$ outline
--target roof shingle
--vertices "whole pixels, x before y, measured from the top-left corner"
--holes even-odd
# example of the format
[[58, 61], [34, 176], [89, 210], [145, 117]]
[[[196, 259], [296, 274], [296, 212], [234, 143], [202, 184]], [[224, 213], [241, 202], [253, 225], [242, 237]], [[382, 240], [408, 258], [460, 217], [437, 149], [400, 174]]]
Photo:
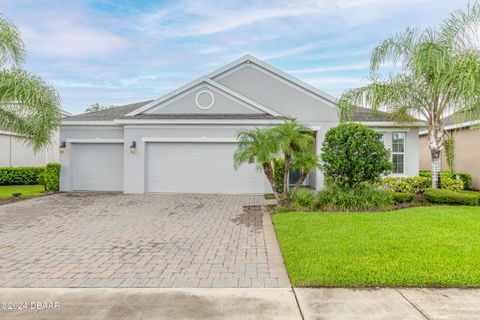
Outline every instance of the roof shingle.
[[124, 117], [127, 114], [154, 100], [145, 101], [111, 108], [95, 112], [91, 112], [70, 116], [63, 118], [64, 121], [107, 121], [116, 119]]
[[[126, 117], [127, 114], [149, 103], [154, 100], [149, 100], [141, 102], [115, 107], [100, 111], [86, 113], [65, 117], [63, 121], [111, 121], [115, 119], [285, 119], [285, 117], [277, 117], [267, 114], [179, 114], [141, 114], [131, 117]], [[353, 121], [392, 121], [389, 113], [374, 110], [362, 107], [356, 107], [354, 114]]]

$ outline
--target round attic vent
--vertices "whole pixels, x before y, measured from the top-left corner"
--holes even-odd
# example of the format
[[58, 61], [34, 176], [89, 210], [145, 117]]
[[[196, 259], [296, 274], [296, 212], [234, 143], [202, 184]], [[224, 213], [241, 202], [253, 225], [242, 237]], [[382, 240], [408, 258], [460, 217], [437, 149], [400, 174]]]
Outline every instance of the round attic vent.
[[206, 90], [202, 90], [197, 93], [195, 97], [195, 102], [198, 108], [205, 110], [212, 108], [215, 102], [215, 100], [214, 96], [211, 92]]

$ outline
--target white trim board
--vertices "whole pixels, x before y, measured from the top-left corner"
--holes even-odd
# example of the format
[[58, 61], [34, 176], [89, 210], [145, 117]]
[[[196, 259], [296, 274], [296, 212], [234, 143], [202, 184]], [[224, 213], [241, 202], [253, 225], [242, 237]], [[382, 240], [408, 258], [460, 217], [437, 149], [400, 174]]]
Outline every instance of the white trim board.
[[359, 123], [372, 127], [421, 127], [425, 126], [425, 123], [421, 122], [405, 122], [385, 121], [353, 121], [351, 122]]
[[128, 125], [133, 124], [201, 124], [205, 125], [226, 124], [280, 124], [284, 122], [284, 120], [280, 119], [261, 120], [255, 119], [243, 119], [239, 120], [233, 119], [121, 119], [119, 120], [115, 120], [116, 123]]
[[[480, 125], [480, 120], [475, 120], [471, 121], [455, 124], [445, 126], [444, 130], [452, 130], [460, 128], [468, 127], [478, 125]], [[419, 132], [419, 135], [426, 135], [428, 132], [428, 130], [423, 130]]]
[[66, 139], [65, 141], [68, 143], [124, 143], [124, 139], [111, 139], [97, 138], [94, 138], [90, 139]]
[[146, 137], [148, 138], [142, 138], [142, 141], [149, 143], [205, 143], [237, 143], [238, 141], [234, 138], [213, 138], [199, 137], [201, 138], [193, 137], [185, 137], [163, 138], [150, 138]]
[[80, 120], [78, 121], [74, 120], [68, 121], [63, 121], [62, 122], [60, 126], [74, 126], [79, 125], [84, 126], [82, 125], [101, 126], [113, 126], [118, 125], [113, 121], [115, 120], [97, 121]]

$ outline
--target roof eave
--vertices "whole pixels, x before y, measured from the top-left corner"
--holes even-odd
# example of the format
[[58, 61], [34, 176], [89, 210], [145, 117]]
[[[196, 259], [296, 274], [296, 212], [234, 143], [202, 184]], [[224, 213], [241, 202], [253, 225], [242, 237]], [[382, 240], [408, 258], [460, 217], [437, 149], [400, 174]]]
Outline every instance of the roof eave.
[[353, 122], [357, 122], [368, 126], [375, 127], [424, 127], [426, 123], [417, 121], [413, 122], [407, 122], [387, 121], [355, 121]]

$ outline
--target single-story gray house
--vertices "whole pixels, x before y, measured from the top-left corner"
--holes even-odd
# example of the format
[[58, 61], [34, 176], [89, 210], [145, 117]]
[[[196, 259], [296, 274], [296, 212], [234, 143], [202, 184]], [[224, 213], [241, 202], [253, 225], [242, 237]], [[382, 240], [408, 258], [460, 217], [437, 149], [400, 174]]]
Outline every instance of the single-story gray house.
[[[317, 149], [319, 153], [325, 132], [339, 123], [335, 98], [251, 56], [245, 56], [158, 99], [131, 104], [102, 111], [82, 114], [65, 118], [61, 126], [60, 139], [63, 151], [61, 155], [61, 191], [119, 191], [136, 194], [151, 193], [204, 193], [259, 194], [270, 192], [270, 187], [262, 172], [258, 171], [255, 165], [245, 165], [236, 171], [233, 166], [233, 154], [236, 148], [236, 134], [243, 129], [280, 124], [287, 118], [296, 118], [299, 122], [308, 126], [315, 132]], [[388, 115], [383, 113], [373, 113], [368, 109], [360, 109], [356, 112], [354, 120], [365, 124], [383, 133], [383, 139], [387, 147], [392, 148], [392, 159], [395, 165], [395, 175], [418, 175], [418, 124], [401, 124], [390, 121]], [[323, 175], [317, 170], [309, 175], [306, 184], [318, 190], [323, 187]]]

